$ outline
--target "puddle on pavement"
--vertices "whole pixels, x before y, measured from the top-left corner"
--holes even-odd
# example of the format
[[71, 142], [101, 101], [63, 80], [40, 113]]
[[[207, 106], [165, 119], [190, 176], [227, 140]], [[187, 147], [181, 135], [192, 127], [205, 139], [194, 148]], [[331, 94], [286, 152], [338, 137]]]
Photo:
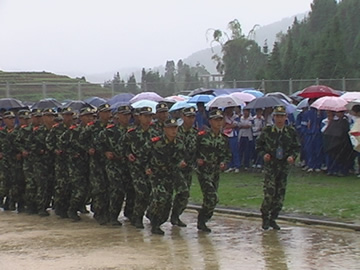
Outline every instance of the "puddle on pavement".
[[28, 269], [26, 270], [73, 269], [201, 269], [207, 270], [226, 269], [280, 269], [360, 269], [360, 232], [331, 229], [324, 227], [301, 226], [290, 223], [280, 223], [283, 230], [263, 232], [260, 228], [260, 219], [236, 218], [216, 214], [208, 224], [214, 232], [208, 234], [198, 232], [196, 228], [196, 214], [190, 211], [185, 213], [182, 218], [188, 224], [187, 228], [174, 227], [169, 223], [164, 224], [165, 236], [151, 235], [149, 220], [144, 220], [145, 230], [137, 230], [121, 217], [123, 227], [99, 226], [90, 215], [82, 215], [82, 221], [77, 223], [58, 218], [52, 212], [50, 217], [42, 217], [0, 211], [0, 270], [7, 270]]

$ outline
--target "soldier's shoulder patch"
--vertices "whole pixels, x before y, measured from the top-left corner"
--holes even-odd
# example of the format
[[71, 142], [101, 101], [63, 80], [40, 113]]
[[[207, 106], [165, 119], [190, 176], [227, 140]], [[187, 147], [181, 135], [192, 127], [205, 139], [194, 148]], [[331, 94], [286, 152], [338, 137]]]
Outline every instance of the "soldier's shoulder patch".
[[55, 123], [52, 127], [53, 128], [59, 127], [59, 123]]
[[199, 131], [198, 134], [200, 136], [207, 134], [206, 133], [206, 132], [204, 129], [203, 131]]
[[9, 129], [7, 130], [9, 134], [10, 133], [14, 131], [14, 128]]
[[115, 127], [115, 124], [109, 124], [105, 127], [108, 129]]
[[136, 130], [136, 128], [131, 128], [127, 130], [128, 133], [132, 132]]
[[0, 130], [4, 130], [4, 127], [0, 127]]
[[155, 137], [154, 136], [151, 140], [151, 142], [155, 143], [156, 142], [160, 140], [162, 138], [159, 136]]
[[40, 126], [37, 126], [33, 128], [33, 131], [35, 131], [39, 130]]
[[88, 123], [87, 126], [91, 126], [95, 124], [95, 123], [96, 122], [92, 121]]
[[76, 128], [78, 126], [76, 125], [72, 125], [68, 128], [72, 130]]

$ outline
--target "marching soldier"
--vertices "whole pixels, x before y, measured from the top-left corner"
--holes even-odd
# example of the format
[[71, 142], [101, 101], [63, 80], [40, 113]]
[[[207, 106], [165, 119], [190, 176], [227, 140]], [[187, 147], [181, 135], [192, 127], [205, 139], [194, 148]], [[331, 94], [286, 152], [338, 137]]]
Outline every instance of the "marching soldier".
[[208, 131], [203, 130], [198, 133], [197, 140], [197, 150], [196, 154], [197, 168], [197, 174], [203, 196], [203, 202], [201, 210], [199, 212], [198, 217], [197, 228], [202, 231], [207, 232], [211, 232], [211, 229], [206, 226], [206, 222], [212, 217], [215, 207], [218, 202], [218, 196], [217, 192], [219, 184], [220, 171], [223, 171], [230, 160], [231, 156], [227, 138], [221, 131], [223, 124], [223, 113], [219, 110], [214, 110], [209, 113], [210, 130]]
[[159, 102], [156, 106], [156, 112], [155, 116], [154, 129], [159, 133], [157, 134], [162, 135], [163, 131], [164, 123], [169, 117], [168, 107], [166, 103], [164, 102]]
[[261, 206], [262, 220], [263, 220], [262, 227], [265, 231], [271, 227], [276, 230], [280, 229], [275, 220], [276, 220], [282, 208], [286, 190], [287, 178], [289, 170], [289, 164], [293, 164], [300, 148], [300, 146], [296, 131], [292, 126], [286, 126], [285, 123], [287, 118], [286, 109], [284, 106], [279, 106], [274, 109], [273, 115], [274, 119], [274, 126], [268, 126], [263, 130], [256, 143], [256, 149], [259, 155], [263, 157], [265, 163], [264, 167], [265, 171], [264, 188], [263, 186], [264, 198]]

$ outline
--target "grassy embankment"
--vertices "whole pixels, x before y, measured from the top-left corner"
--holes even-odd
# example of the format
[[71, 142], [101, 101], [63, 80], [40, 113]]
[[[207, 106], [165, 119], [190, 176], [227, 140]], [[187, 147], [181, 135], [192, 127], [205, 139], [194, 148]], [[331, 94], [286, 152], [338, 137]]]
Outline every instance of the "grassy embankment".
[[[360, 222], [360, 179], [353, 175], [345, 177], [327, 176], [322, 173], [306, 173], [297, 168], [293, 168], [289, 174], [287, 190], [283, 212], [326, 217], [347, 222]], [[259, 211], [263, 196], [262, 190], [263, 174], [256, 172], [241, 172], [238, 174], [231, 173], [229, 174], [221, 173], [219, 192], [219, 206], [230, 207]], [[196, 175], [194, 174], [190, 201], [194, 203], [201, 203], [202, 197]]]

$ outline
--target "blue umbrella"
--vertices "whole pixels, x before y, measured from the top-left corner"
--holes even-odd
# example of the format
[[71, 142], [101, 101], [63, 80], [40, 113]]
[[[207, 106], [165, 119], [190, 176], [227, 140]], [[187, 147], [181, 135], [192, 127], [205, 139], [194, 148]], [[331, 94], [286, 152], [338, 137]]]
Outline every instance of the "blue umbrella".
[[118, 102], [117, 102], [113, 104], [112, 103], [110, 107], [112, 111], [118, 110], [116, 109], [120, 106], [122, 106], [129, 105], [130, 107], [130, 103], [129, 102], [125, 102], [122, 101]]
[[189, 103], [195, 103], [202, 102], [206, 103], [213, 99], [216, 96], [210, 95], [200, 95], [202, 94], [194, 96], [187, 101]]
[[178, 101], [180, 102], [176, 102], [174, 105], [173, 104], [169, 110], [169, 112], [170, 112], [183, 109], [184, 108], [193, 107], [197, 108], [196, 104], [189, 103], [186, 101]]
[[109, 99], [108, 103], [111, 105], [112, 105], [118, 102], [125, 102], [129, 103], [129, 100], [133, 98], [136, 95], [129, 93], [122, 93], [117, 95], [116, 95]]
[[102, 98], [98, 97], [91, 97], [84, 100], [84, 102], [85, 102], [96, 107], [100, 106], [102, 104], [106, 103], [106, 100]]
[[257, 90], [245, 90], [242, 92], [251, 94], [253, 95], [257, 98], [265, 96], [263, 95], [265, 94]]

